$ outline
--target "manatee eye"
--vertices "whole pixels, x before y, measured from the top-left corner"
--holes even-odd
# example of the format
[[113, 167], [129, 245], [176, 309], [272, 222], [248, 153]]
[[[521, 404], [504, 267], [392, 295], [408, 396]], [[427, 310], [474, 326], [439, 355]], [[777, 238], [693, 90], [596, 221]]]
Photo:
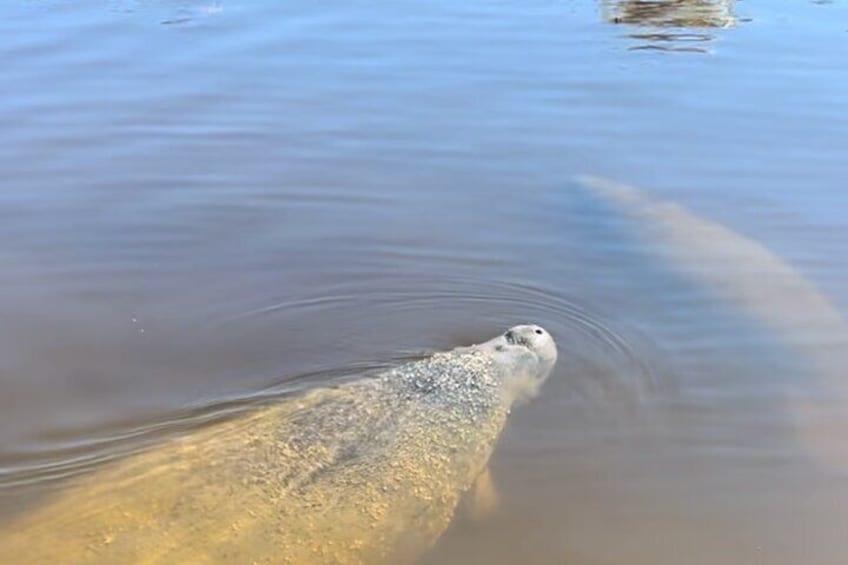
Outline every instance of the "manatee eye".
[[539, 335], [543, 335], [545, 333], [542, 330], [537, 328], [536, 330], [535, 328], [535, 333]]

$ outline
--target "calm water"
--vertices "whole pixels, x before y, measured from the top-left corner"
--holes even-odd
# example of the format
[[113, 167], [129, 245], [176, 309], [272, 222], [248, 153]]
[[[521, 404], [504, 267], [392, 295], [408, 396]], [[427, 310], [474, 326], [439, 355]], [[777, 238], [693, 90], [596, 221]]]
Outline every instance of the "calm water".
[[[848, 410], [826, 390], [844, 373], [848, 336], [830, 327], [769, 321], [767, 306], [758, 316], [675, 267], [639, 222], [574, 179], [588, 173], [624, 181], [760, 243], [816, 287], [837, 316], [848, 316], [848, 8], [844, 2], [571, 1], [351, 2], [286, 3], [267, 0], [11, 0], [0, 6], [0, 261], [0, 520], [5, 521], [102, 463], [294, 387], [313, 386], [429, 351], [480, 340], [525, 319], [546, 326], [559, 340], [561, 362], [539, 398], [516, 412], [492, 462], [502, 501], [496, 516], [478, 523], [459, 516], [425, 563], [714, 564], [842, 564], [848, 558], [848, 460], [816, 440], [848, 428]], [[799, 404], [815, 421], [819, 402], [837, 406], [822, 426], [798, 425]], [[732, 286], [738, 273], [731, 265], [719, 283]], [[773, 303], [777, 312], [795, 299], [791, 291]], [[759, 306], [778, 296], [765, 290]]]

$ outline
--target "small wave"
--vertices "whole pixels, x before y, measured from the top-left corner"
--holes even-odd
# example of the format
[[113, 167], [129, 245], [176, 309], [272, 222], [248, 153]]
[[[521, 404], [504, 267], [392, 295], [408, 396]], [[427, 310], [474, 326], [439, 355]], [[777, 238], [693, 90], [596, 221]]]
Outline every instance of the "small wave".
[[[558, 338], [561, 354], [560, 378], [575, 390], [600, 389], [608, 396], [622, 392], [637, 402], [657, 385], [657, 372], [645, 352], [654, 352], [648, 339], [629, 328], [624, 329], [585, 306], [544, 288], [516, 282], [488, 282], [458, 279], [438, 282], [441, 290], [371, 290], [306, 297], [267, 304], [229, 317], [226, 322], [250, 323], [255, 319], [290, 315], [313, 309], [330, 310], [367, 308], [374, 317], [374, 308], [396, 311], [430, 312], [437, 306], [488, 313], [473, 332], [474, 337], [466, 336], [447, 347], [488, 339], [508, 325], [531, 321], [545, 326]], [[31, 448], [0, 454], [0, 489], [22, 488], [69, 479], [112, 461], [143, 451], [161, 442], [235, 417], [248, 411], [310, 388], [329, 386], [371, 374], [428, 355], [430, 350], [412, 349], [397, 351], [379, 360], [366, 360], [338, 366], [324, 367], [272, 380], [262, 388], [245, 393], [205, 399], [181, 409], [146, 420], [100, 423], [96, 429], [75, 429], [41, 439]]]
[[361, 362], [342, 367], [307, 372], [272, 383], [262, 389], [248, 393], [216, 398], [186, 406], [177, 411], [144, 421], [118, 421], [102, 423], [95, 429], [78, 428], [53, 434], [29, 448], [0, 453], [0, 490], [33, 486], [70, 479], [102, 465], [143, 451], [162, 442], [236, 417], [250, 411], [313, 387], [337, 383], [373, 373], [409, 360], [415, 356], [410, 354], [391, 358], [383, 362]]
[[[461, 331], [445, 346], [452, 347], [488, 339], [503, 328], [516, 323], [531, 322], [546, 326], [558, 339], [559, 347], [569, 355], [587, 358], [595, 365], [607, 365], [614, 369], [608, 372], [628, 381], [614, 386], [632, 389], [637, 397], [664, 385], [657, 360], [659, 349], [648, 336], [620, 322], [600, 314], [593, 308], [552, 290], [522, 282], [508, 281], [481, 281], [468, 278], [454, 277], [419, 281], [420, 288], [402, 289], [403, 285], [391, 279], [372, 284], [367, 288], [345, 288], [340, 292], [294, 298], [259, 306], [231, 316], [223, 323], [250, 323], [254, 320], [275, 317], [280, 321], [318, 310], [329, 311], [334, 316], [366, 315], [370, 318], [380, 317], [381, 313], [413, 315], [423, 320], [432, 319], [434, 311], [469, 312], [474, 329]], [[568, 379], [579, 379], [581, 375], [569, 375]]]

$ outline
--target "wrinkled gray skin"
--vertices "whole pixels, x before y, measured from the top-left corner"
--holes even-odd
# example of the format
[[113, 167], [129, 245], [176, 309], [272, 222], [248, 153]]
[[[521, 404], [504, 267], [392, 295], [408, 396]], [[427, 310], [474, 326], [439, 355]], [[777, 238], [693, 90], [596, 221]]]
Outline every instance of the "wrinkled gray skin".
[[532, 396], [551, 371], [557, 356], [555, 343], [545, 329], [520, 325], [485, 343], [434, 355], [369, 378], [332, 388], [320, 389], [222, 425], [186, 437], [92, 474], [59, 497], [0, 531], [0, 563], [411, 563], [435, 542], [448, 525], [461, 498], [482, 475], [514, 400]]

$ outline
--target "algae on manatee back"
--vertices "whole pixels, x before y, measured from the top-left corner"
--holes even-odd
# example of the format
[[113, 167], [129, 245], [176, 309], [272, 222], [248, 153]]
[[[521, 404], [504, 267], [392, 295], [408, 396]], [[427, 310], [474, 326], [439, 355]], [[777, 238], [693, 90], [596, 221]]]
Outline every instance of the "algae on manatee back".
[[399, 563], [412, 561], [434, 543], [449, 523], [461, 496], [484, 470], [516, 395], [524, 388], [531, 391], [548, 375], [557, 355], [551, 336], [536, 326], [519, 326], [484, 344], [438, 354], [367, 379], [315, 391], [178, 440], [95, 473], [57, 499], [35, 510], [0, 532], [0, 563], [31, 563], [58, 561], [65, 563]]

